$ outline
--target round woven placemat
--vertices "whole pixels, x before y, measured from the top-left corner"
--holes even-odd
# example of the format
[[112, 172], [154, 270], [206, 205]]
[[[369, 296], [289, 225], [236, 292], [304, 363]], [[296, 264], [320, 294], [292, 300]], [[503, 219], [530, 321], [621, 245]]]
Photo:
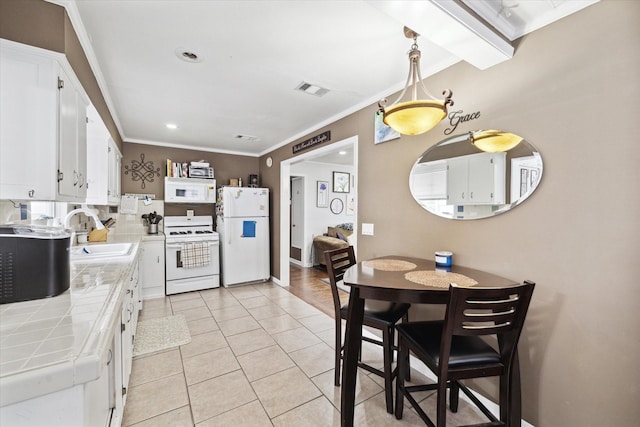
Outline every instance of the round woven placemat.
[[466, 276], [460, 274], [441, 271], [430, 271], [413, 271], [405, 274], [405, 279], [412, 282], [428, 286], [448, 289], [450, 284], [454, 283], [460, 286], [475, 286], [478, 282]]
[[373, 260], [363, 261], [363, 266], [364, 266], [384, 271], [407, 271], [416, 268], [416, 264], [407, 261], [392, 259], [377, 259]]

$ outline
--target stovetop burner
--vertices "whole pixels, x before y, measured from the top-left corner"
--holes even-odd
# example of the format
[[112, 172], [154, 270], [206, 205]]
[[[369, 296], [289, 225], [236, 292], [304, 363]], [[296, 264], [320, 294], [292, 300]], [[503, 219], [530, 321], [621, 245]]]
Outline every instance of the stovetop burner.
[[165, 217], [165, 233], [167, 240], [177, 242], [199, 241], [206, 240], [218, 240], [218, 235], [213, 230], [213, 220], [211, 216], [194, 216], [192, 217], [180, 216], [174, 217]]

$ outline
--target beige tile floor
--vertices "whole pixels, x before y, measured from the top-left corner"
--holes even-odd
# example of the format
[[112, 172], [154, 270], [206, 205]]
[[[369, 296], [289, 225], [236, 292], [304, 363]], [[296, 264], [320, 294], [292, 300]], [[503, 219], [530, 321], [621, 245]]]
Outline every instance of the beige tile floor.
[[[340, 388], [333, 385], [333, 319], [277, 285], [268, 283], [227, 289], [222, 288], [176, 295], [159, 299], [145, 301], [140, 320], [181, 313], [187, 319], [192, 339], [190, 344], [134, 358], [123, 422], [123, 426], [252, 426], [340, 426]], [[362, 370], [358, 376], [354, 425], [359, 426], [424, 426], [413, 410], [406, 407], [402, 421], [386, 413], [382, 379]], [[483, 422], [475, 409], [461, 400], [458, 413], [449, 415], [448, 425]], [[381, 367], [382, 353], [378, 347], [364, 343], [363, 361]], [[421, 405], [431, 416], [435, 407], [435, 395], [425, 392]], [[423, 378], [420, 373], [413, 371], [413, 379]]]

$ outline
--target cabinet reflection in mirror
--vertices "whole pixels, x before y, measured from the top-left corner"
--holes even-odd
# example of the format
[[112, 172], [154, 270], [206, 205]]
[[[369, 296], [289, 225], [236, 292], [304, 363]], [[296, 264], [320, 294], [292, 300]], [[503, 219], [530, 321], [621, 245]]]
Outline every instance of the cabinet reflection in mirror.
[[417, 202], [429, 212], [442, 217], [454, 219], [477, 219], [489, 217], [505, 212], [521, 203], [535, 191], [542, 177], [543, 164], [541, 156], [537, 149], [523, 139], [519, 144], [505, 152], [483, 152], [470, 142], [469, 133], [447, 138], [429, 149], [418, 158], [410, 173], [410, 191]]

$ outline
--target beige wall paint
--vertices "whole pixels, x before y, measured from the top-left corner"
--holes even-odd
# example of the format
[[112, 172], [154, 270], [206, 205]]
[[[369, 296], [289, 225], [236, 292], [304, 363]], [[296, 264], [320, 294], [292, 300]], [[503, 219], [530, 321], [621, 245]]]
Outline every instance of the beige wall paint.
[[[523, 417], [536, 426], [633, 426], [640, 420], [640, 369], [636, 363], [640, 350], [638, 306], [640, 302], [640, 265], [637, 261], [640, 247], [640, 171], [640, 44], [640, 2], [606, 0], [520, 39], [514, 59], [482, 71], [461, 63], [426, 80], [432, 93], [447, 87], [454, 91], [455, 109], [482, 113], [479, 119], [459, 126], [458, 132], [496, 127], [519, 133], [539, 149], [546, 165], [539, 190], [515, 210], [493, 218], [474, 221], [450, 221], [427, 213], [412, 199], [408, 187], [408, 174], [417, 156], [444, 137], [444, 122], [425, 135], [374, 145], [372, 139], [374, 105], [309, 135], [331, 129], [332, 143], [353, 135], [359, 135], [359, 222], [375, 223], [375, 236], [359, 236], [359, 260], [389, 254], [429, 256], [437, 249], [453, 250], [456, 264], [473, 267], [518, 280], [531, 279], [538, 283], [520, 347], [523, 384]], [[291, 144], [262, 157], [260, 165], [264, 182], [273, 189], [273, 200], [279, 200], [279, 161], [292, 157]], [[279, 278], [279, 221], [272, 221], [273, 273]], [[263, 162], [268, 155], [274, 158], [274, 166], [268, 170]], [[495, 390], [484, 383], [478, 386], [495, 397]], [[280, 216], [279, 206], [273, 206], [274, 219]]]
[[[132, 143], [125, 142], [122, 163], [122, 185], [121, 189], [123, 193], [134, 193], [155, 194], [157, 199], [164, 199], [164, 181], [167, 158], [177, 163], [204, 160], [210, 163], [214, 170], [217, 186], [228, 185], [230, 178], [242, 178], [244, 183], [248, 183], [248, 175], [258, 173], [258, 165], [259, 159], [255, 157], [216, 153]], [[194, 209], [196, 215], [215, 215], [214, 207], [210, 205], [190, 204], [166, 204], [165, 209], [165, 215], [186, 215], [186, 209]], [[143, 162], [152, 162], [154, 171], [159, 168], [159, 176], [155, 175], [152, 182], [147, 180], [143, 189], [141, 179], [135, 179], [131, 171], [137, 163]]]

